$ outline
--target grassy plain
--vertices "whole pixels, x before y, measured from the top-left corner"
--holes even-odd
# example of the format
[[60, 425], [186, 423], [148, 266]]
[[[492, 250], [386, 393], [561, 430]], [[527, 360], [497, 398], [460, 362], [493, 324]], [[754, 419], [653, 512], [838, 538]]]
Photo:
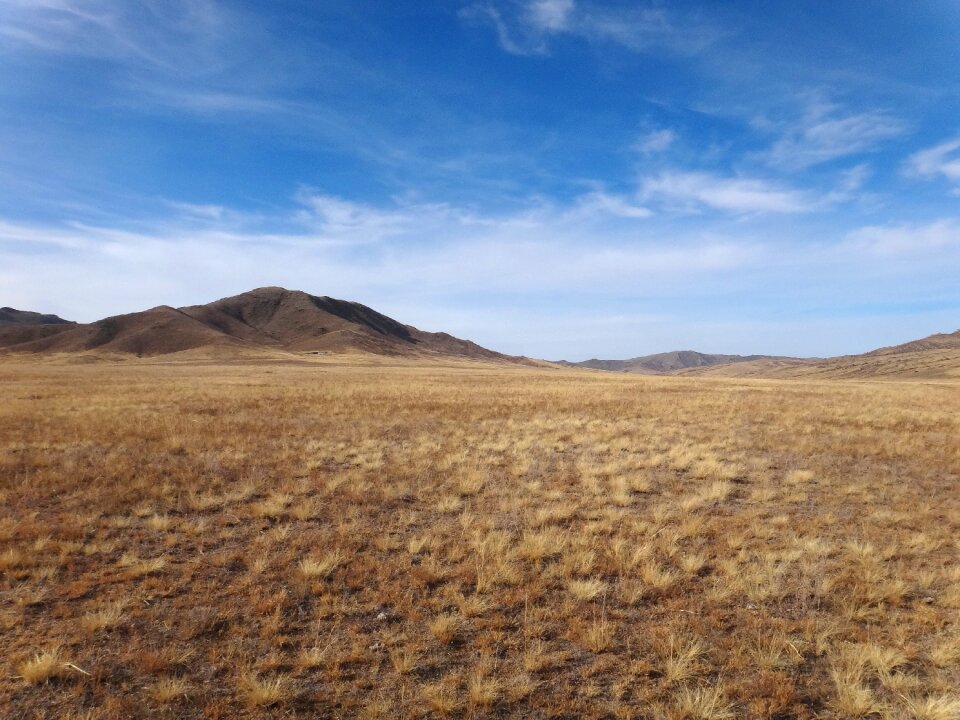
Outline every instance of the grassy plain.
[[83, 365], [0, 360], [0, 718], [470, 717], [580, 717], [720, 720], [724, 718], [903, 718], [957, 720], [960, 705], [960, 384], [778, 381], [656, 377], [463, 365], [209, 364], [114, 363]]

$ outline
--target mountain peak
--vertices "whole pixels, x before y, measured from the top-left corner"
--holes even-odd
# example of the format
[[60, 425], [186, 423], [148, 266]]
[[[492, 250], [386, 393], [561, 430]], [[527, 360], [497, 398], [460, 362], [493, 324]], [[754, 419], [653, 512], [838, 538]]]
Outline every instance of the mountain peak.
[[357, 352], [397, 356], [443, 356], [517, 362], [522, 360], [502, 355], [444, 333], [425, 332], [399, 322], [360, 303], [268, 285], [206, 304], [176, 308], [165, 305], [141, 312], [109, 317], [91, 324], [52, 326], [0, 330], [0, 348], [33, 352], [75, 352], [86, 351], [131, 353], [140, 356], [160, 355], [203, 348], [236, 352], [278, 351], [296, 353], [337, 352]]

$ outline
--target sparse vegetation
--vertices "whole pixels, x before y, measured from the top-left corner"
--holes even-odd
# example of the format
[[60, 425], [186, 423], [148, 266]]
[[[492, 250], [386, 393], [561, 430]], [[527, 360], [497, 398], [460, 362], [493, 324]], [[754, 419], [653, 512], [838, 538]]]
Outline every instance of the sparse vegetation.
[[62, 674], [63, 664], [56, 650], [37, 653], [31, 658], [17, 665], [16, 669], [23, 680], [30, 684], [36, 684], [45, 683]]
[[20, 718], [237, 717], [456, 717], [775, 718], [956, 720], [960, 711], [960, 539], [960, 396], [956, 384], [647, 377], [458, 363], [350, 362], [333, 357], [296, 364], [157, 363], [140, 361], [80, 365], [61, 360], [0, 359], [0, 622], [7, 670], [0, 677], [0, 716]]

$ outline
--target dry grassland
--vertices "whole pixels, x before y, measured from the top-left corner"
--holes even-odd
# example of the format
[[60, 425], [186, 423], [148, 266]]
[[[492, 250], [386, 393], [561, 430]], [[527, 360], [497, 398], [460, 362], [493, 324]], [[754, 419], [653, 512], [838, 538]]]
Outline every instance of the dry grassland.
[[957, 720], [960, 711], [960, 384], [758, 381], [630, 376], [520, 369], [159, 364], [69, 365], [0, 362], [0, 718], [470, 717], [720, 719], [727, 718], [903, 718]]

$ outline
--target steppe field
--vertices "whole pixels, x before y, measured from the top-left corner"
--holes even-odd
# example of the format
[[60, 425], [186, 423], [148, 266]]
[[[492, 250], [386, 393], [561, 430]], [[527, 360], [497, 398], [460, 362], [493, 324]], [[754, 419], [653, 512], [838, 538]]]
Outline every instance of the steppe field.
[[325, 358], [299, 363], [69, 362], [0, 358], [0, 718], [464, 718], [468, 717], [697, 719], [750, 718], [855, 718], [957, 720], [960, 709], [960, 383], [660, 377], [458, 363], [427, 365], [400, 361], [341, 364]]

